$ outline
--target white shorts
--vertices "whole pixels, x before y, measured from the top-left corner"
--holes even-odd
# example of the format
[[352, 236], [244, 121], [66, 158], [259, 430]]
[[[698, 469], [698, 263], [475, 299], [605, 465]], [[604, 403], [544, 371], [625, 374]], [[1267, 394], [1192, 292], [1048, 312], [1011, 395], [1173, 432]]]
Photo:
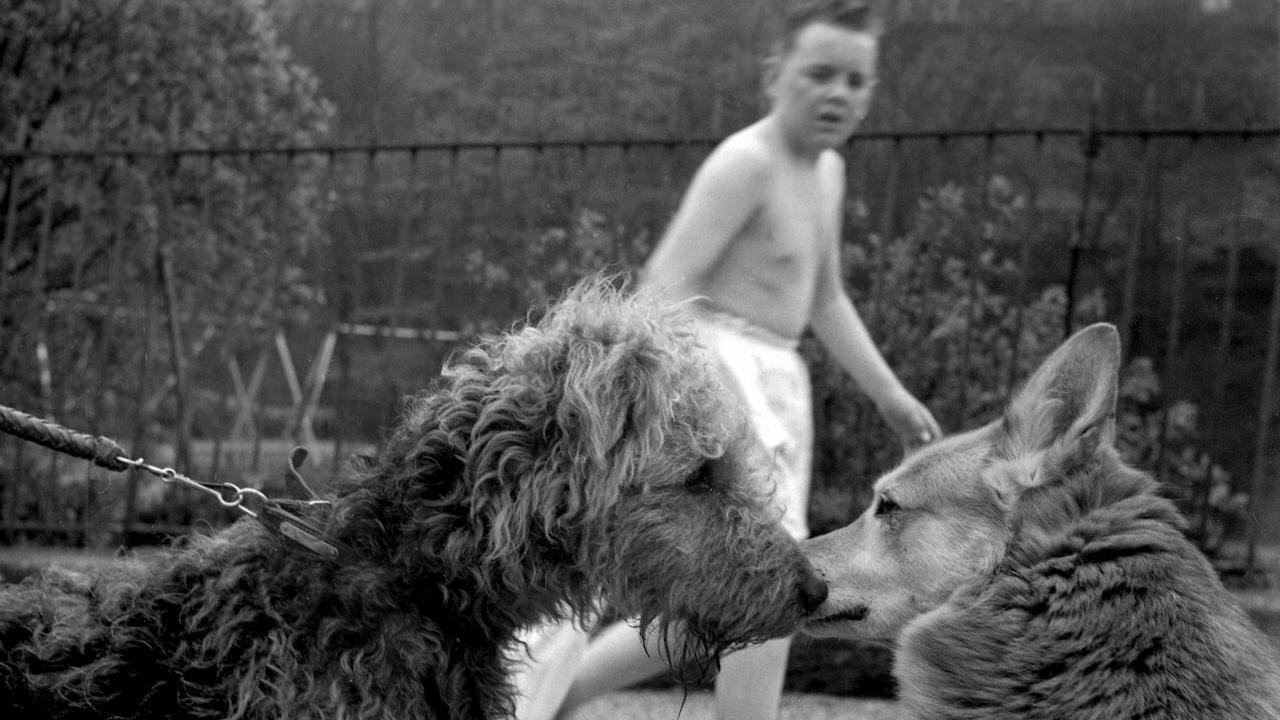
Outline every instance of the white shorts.
[[728, 378], [743, 400], [760, 444], [773, 460], [772, 487], [774, 501], [782, 512], [781, 524], [796, 539], [808, 538], [807, 510], [811, 479], [813, 444], [812, 393], [807, 367], [797, 351], [798, 342], [778, 335], [741, 317], [716, 309], [699, 311], [699, 340], [717, 356]]

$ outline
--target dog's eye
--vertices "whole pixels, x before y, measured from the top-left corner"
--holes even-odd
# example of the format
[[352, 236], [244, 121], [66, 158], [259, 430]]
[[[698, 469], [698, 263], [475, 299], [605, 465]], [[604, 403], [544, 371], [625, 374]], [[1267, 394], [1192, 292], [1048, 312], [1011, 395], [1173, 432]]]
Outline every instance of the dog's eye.
[[708, 462], [702, 464], [697, 470], [686, 479], [685, 484], [686, 490], [694, 494], [703, 494], [709, 492], [713, 489], [713, 473], [712, 464]]
[[875, 511], [875, 516], [884, 516], [895, 512], [901, 508], [894, 500], [887, 495], [881, 495], [877, 503]]

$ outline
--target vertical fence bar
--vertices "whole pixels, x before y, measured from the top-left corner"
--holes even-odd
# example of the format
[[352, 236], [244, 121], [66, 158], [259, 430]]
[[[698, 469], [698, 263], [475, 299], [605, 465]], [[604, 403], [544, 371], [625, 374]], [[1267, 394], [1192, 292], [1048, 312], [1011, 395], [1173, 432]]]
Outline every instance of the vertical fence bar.
[[1215, 369], [1211, 393], [1212, 400], [1219, 405], [1224, 401], [1227, 374], [1230, 362], [1230, 347], [1233, 340], [1236, 299], [1240, 270], [1240, 235], [1244, 210], [1243, 199], [1246, 191], [1243, 137], [1242, 146], [1235, 155], [1236, 189], [1233, 200], [1233, 210], [1227, 236], [1225, 267], [1226, 276], [1222, 300], [1215, 358]]
[[[1270, 457], [1269, 442], [1276, 398], [1275, 393], [1276, 367], [1280, 354], [1280, 256], [1275, 261], [1272, 294], [1269, 312], [1267, 351], [1264, 362], [1260, 406], [1258, 418], [1252, 471], [1248, 489], [1249, 502], [1256, 507], [1258, 496], [1266, 480]], [[1251, 574], [1255, 564], [1260, 525], [1255, 511], [1246, 512], [1247, 540], [1246, 573]]]
[[670, 142], [664, 145], [664, 152], [662, 158], [662, 167], [660, 171], [661, 185], [661, 200], [659, 212], [664, 216], [655, 222], [655, 229], [654, 246], [660, 240], [667, 223], [667, 219], [673, 214], [675, 203], [678, 199], [678, 192], [675, 188], [675, 177], [677, 164], [677, 144]]
[[897, 196], [902, 179], [902, 135], [896, 135], [892, 137], [888, 158], [888, 167], [884, 181], [884, 197], [881, 208], [881, 223], [878, 228], [883, 242], [890, 242], [897, 231]]
[[940, 188], [947, 182], [949, 165], [948, 160], [950, 144], [950, 137], [945, 134], [940, 134], [935, 137], [935, 151], [929, 154], [926, 161], [928, 177], [926, 187], [936, 189]]
[[[1239, 281], [1239, 261], [1241, 222], [1244, 210], [1245, 177], [1246, 173], [1244, 145], [1245, 137], [1241, 136], [1241, 146], [1234, 154], [1234, 164], [1236, 179], [1232, 210], [1226, 241], [1225, 271], [1226, 275], [1221, 305], [1210, 400], [1213, 412], [1207, 415], [1212, 418], [1213, 426], [1206, 429], [1205, 435], [1219, 436], [1220, 414], [1225, 405], [1226, 385], [1230, 364], [1230, 348], [1233, 338], [1236, 297]], [[1213, 483], [1214, 463], [1211, 456], [1205, 466], [1200, 498], [1199, 538], [1207, 537], [1210, 500]]]
[[1031, 248], [1041, 229], [1040, 204], [1040, 192], [1044, 161], [1044, 151], [1045, 137], [1044, 133], [1036, 133], [1034, 140], [1034, 163], [1029, 177], [1028, 198], [1028, 230], [1021, 243], [1019, 258], [1019, 272], [1017, 281], [1013, 339], [1005, 387], [1012, 389], [1018, 381], [1020, 374], [1019, 370], [1024, 324], [1024, 311], [1028, 298], [1028, 278], [1031, 259]]
[[[151, 286], [152, 276], [148, 263], [139, 263], [135, 285], [142, 294], [141, 332], [135, 332], [134, 337], [141, 336], [141, 351], [138, 358], [136, 392], [132, 438], [129, 448], [135, 457], [146, 454], [144, 444], [150, 419], [147, 397], [154, 342], [154, 294]], [[121, 521], [121, 533], [120, 544], [127, 549], [132, 543], [132, 530], [136, 519], [141, 472], [135, 468], [129, 470], [126, 488], [125, 508]], [[129, 227], [129, 213], [125, 191], [130, 173], [121, 171], [122, 182], [115, 195], [117, 244], [123, 245]], [[127, 159], [119, 161], [118, 166], [124, 167], [129, 163]]]
[[[73, 320], [82, 328], [80, 350], [74, 357], [74, 368], [67, 375], [69, 381], [62, 383], [63, 398], [59, 404], [64, 407], [64, 412], [69, 415], [74, 405], [67, 401], [68, 386], [76, 385], [72, 392], [92, 387], [91, 364], [94, 359], [94, 336], [83, 313], [77, 312]], [[97, 512], [95, 500], [95, 481], [97, 474], [92, 464], [85, 464], [82, 516], [79, 531], [84, 547], [90, 546], [93, 538], [92, 530]], [[86, 275], [91, 275], [88, 229], [70, 239], [77, 244], [73, 251], [72, 294], [76, 299], [83, 296]], [[85, 428], [96, 435], [101, 433], [99, 407], [100, 397], [98, 393], [85, 392], [83, 396]], [[92, 217], [92, 210], [88, 208], [85, 194], [72, 191], [63, 199], [66, 204], [76, 204], [76, 216], [83, 218]], [[71, 173], [55, 159], [50, 176], [56, 180], [62, 172], [68, 176], [66, 182], [71, 183]]]
[[[353, 395], [351, 385], [351, 357], [350, 346], [352, 335], [339, 332], [335, 349], [337, 369], [337, 407], [349, 406]], [[330, 219], [334, 217], [340, 204], [336, 188], [336, 153], [331, 150], [322, 155], [324, 168], [321, 174], [322, 206]], [[336, 412], [333, 416], [332, 432], [333, 440], [333, 452], [330, 464], [330, 477], [337, 477], [341, 468], [348, 438], [349, 427], [346, 413]], [[340, 328], [355, 323], [352, 313], [351, 299], [346, 292], [337, 293], [336, 319]], [[334, 248], [328, 263], [317, 263], [315, 273], [318, 280], [326, 271], [331, 271], [334, 278], [343, 277], [338, 267], [333, 267], [334, 260], [339, 257], [340, 249]]]
[[[0, 241], [0, 298], [4, 298], [7, 292], [8, 274], [11, 261], [11, 256], [16, 238], [16, 229], [18, 209], [18, 198], [20, 191], [24, 158], [20, 157], [7, 163], [7, 198], [4, 229], [4, 234]], [[17, 133], [15, 147], [20, 150], [25, 148], [27, 137], [27, 120], [24, 114], [17, 119]]]
[[172, 153], [167, 153], [162, 157], [160, 173], [160, 191], [158, 219], [157, 267], [164, 300], [169, 340], [171, 347], [170, 358], [174, 381], [174, 396], [177, 419], [176, 438], [176, 460], [178, 467], [187, 468], [191, 467], [190, 442], [191, 417], [188, 365], [181, 318], [181, 310], [173, 262], [174, 206], [173, 178], [179, 169], [180, 158]]
[[[4, 162], [6, 179], [4, 214], [2, 232], [0, 236], [0, 310], [6, 305], [10, 278], [8, 274], [14, 245], [16, 240], [18, 213], [18, 203], [25, 159], [22, 155]], [[26, 450], [26, 443], [15, 439], [15, 450], [13, 456], [13, 471], [5, 485], [4, 521], [11, 527], [19, 520], [17, 508], [21, 501], [17, 478], [23, 475]], [[25, 116], [18, 116], [14, 149], [21, 151], [26, 146], [27, 123]], [[6, 360], [10, 353], [17, 349], [18, 344], [10, 337], [5, 339], [9, 350], [0, 354], [0, 361]], [[4, 314], [0, 311], [0, 321]]]
[[42, 413], [45, 418], [54, 419], [58, 417], [53, 397], [52, 378], [48, 340], [51, 333], [52, 313], [48, 312], [47, 301], [48, 266], [52, 239], [52, 224], [54, 197], [54, 184], [59, 164], [55, 161], [50, 168], [50, 179], [46, 185], [42, 205], [36, 252], [36, 267], [32, 279], [32, 296], [35, 308], [41, 318], [37, 326], [36, 350]]
[[1181, 227], [1173, 232], [1174, 262], [1170, 292], [1170, 314], [1164, 360], [1161, 375], [1163, 381], [1162, 396], [1163, 413], [1156, 447], [1155, 470], [1158, 480], [1165, 482], [1168, 472], [1168, 457], [1167, 448], [1170, 425], [1170, 417], [1174, 400], [1179, 395], [1174, 371], [1181, 340], [1183, 298], [1186, 248], [1190, 224], [1190, 212], [1184, 203], [1181, 213], [1182, 217]]
[[630, 143], [623, 142], [619, 149], [618, 169], [617, 173], [619, 193], [617, 193], [618, 203], [611, 219], [606, 212], [602, 214], [614, 229], [613, 236], [611, 264], [616, 265], [611, 270], [626, 270], [629, 258], [626, 246], [626, 233], [630, 231], [625, 207], [631, 180], [630, 167], [632, 156]]
[[1165, 371], [1169, 372], [1175, 362], [1181, 341], [1185, 282], [1186, 258], [1191, 226], [1190, 209], [1184, 205], [1181, 214], [1181, 228], [1174, 235], [1174, 263], [1172, 283], [1170, 291], [1170, 316], [1165, 361]]
[[82, 547], [87, 547], [91, 545], [94, 511], [94, 488], [95, 472], [93, 463], [85, 463], [84, 468], [85, 474], [84, 478], [85, 486], [84, 502], [79, 533], [82, 539]]
[[[432, 254], [434, 265], [433, 269], [432, 306], [435, 317], [431, 318], [431, 326], [440, 327], [444, 315], [443, 311], [446, 294], [446, 283], [451, 271], [444, 261], [447, 255], [445, 245], [448, 241], [448, 232], [442, 232], [435, 250]], [[458, 186], [460, 154], [456, 146], [450, 149], [448, 157], [448, 181], [447, 188], [456, 193]], [[456, 196], [449, 199], [456, 202]]]
[[[509, 216], [505, 212], [503, 173], [503, 151], [501, 145], [493, 144], [492, 150], [490, 218], [496, 221], [501, 229]], [[490, 243], [496, 239], [500, 240], [500, 236], [489, 227], [485, 243]], [[491, 252], [493, 248], [485, 248]]]
[[0, 534], [0, 538], [10, 543], [14, 542], [16, 533], [12, 530], [18, 519], [17, 512], [17, 506], [20, 502], [19, 489], [19, 483], [12, 479], [23, 475], [21, 464], [25, 442], [11, 435], [9, 443], [14, 449], [11, 456], [13, 460], [12, 471], [9, 480], [3, 484], [3, 512], [2, 516], [5, 532]]
[[1141, 150], [1140, 175], [1137, 193], [1138, 202], [1125, 258], [1119, 325], [1122, 351], [1127, 354], [1131, 352], [1133, 336], [1133, 328], [1137, 314], [1136, 307], [1138, 277], [1149, 219], [1150, 206], [1149, 199], [1153, 175], [1155, 171], [1154, 145], [1150, 137], [1145, 133], [1140, 136]]
[[[51, 163], [49, 179], [45, 184], [36, 244], [37, 270], [32, 279], [34, 306], [41, 318], [36, 325], [35, 350], [41, 408], [45, 417], [57, 420], [61, 412], [54, 398], [51, 363], [48, 340], [52, 321], [45, 306], [47, 283], [47, 255], [52, 236], [52, 216], [53, 212], [55, 164]], [[62, 458], [58, 452], [45, 452], [50, 462], [44, 481], [45, 487], [40, 503], [42, 520], [51, 528], [57, 526], [57, 504], [60, 499], [59, 473]]]
[[[219, 240], [213, 216], [214, 199], [213, 194], [217, 184], [217, 153], [209, 152], [204, 158], [202, 189], [198, 203], [201, 231], [207, 242], [217, 245]], [[221, 472], [224, 449], [225, 432], [214, 433], [208, 472], [209, 478], [217, 478]], [[220, 426], [227, 428], [233, 413], [229, 408], [228, 399], [225, 392], [218, 390], [218, 405], [215, 415]], [[233, 401], [229, 407], [235, 407]]]
[[402, 324], [407, 320], [404, 305], [404, 294], [406, 278], [406, 266], [410, 264], [409, 259], [413, 251], [409, 241], [413, 205], [419, 174], [419, 151], [416, 147], [410, 150], [408, 167], [406, 171], [405, 187], [399, 206], [400, 221], [397, 228], [397, 254], [400, 261], [393, 263], [392, 312], [397, 322]]
[[[339, 406], [349, 406], [352, 397], [351, 368], [351, 347], [355, 335], [348, 333], [339, 333], [336, 342], [335, 350], [338, 378], [337, 382], [338, 388]], [[334, 447], [330, 470], [332, 476], [337, 477], [342, 467], [342, 459], [345, 455], [348, 430], [348, 424], [340, 418], [344, 413], [335, 413], [333, 429], [333, 441]], [[342, 324], [349, 327], [350, 320], [346, 320]]]
[[[103, 397], [101, 393], [83, 391], [96, 386], [101, 375], [95, 377], [94, 364], [106, 367], [102, 360], [106, 356], [100, 349], [107, 342], [101, 328], [109, 319], [104, 314], [97, 333], [91, 332], [93, 324], [85, 321], [85, 315], [76, 315], [84, 331], [71, 382], [63, 385], [77, 384], [76, 391], [82, 392], [85, 426], [90, 433], [96, 435], [103, 434]], [[93, 534], [95, 525], [101, 528], [109, 519], [109, 513], [100, 511], [96, 483], [101, 474], [90, 464], [86, 464], [83, 521], [81, 530], [86, 548], [102, 538]], [[76, 297], [83, 297], [86, 277], [97, 278], [92, 265], [97, 262], [90, 250], [92, 246], [91, 231], [86, 228], [73, 239], [79, 244], [74, 253], [75, 269], [73, 280], [73, 291]], [[90, 206], [90, 193], [72, 191], [66, 201], [75, 206], [76, 215], [81, 218], [93, 218], [98, 205]], [[64, 170], [68, 183], [76, 183], [73, 170]], [[96, 309], [86, 312], [100, 312]]]
[[994, 155], [995, 135], [993, 132], [986, 134], [979, 174], [978, 227], [968, 232], [966, 256], [969, 273], [966, 302], [967, 306], [965, 331], [961, 352], [961, 381], [957, 422], [955, 428], [965, 427], [970, 415], [968, 406], [971, 365], [972, 340], [977, 319], [978, 288], [980, 281], [979, 259], [981, 252], [980, 246], [991, 239], [981, 235], [990, 213], [988, 192]]
[[[156, 239], [153, 258], [163, 309], [169, 349], [170, 373], [173, 383], [163, 382], [155, 395], [157, 406], [167, 388], [172, 391], [176, 418], [173, 438], [175, 445], [175, 464], [180, 468], [190, 468], [188, 387], [187, 380], [187, 359], [184, 351], [181, 313], [173, 262], [172, 248], [174, 224], [172, 216], [174, 198], [172, 180], [177, 170], [178, 156], [166, 151], [157, 161], [159, 178], [157, 190]], [[176, 523], [179, 492], [175, 485], [167, 487], [164, 517], [167, 524]], [[176, 145], [174, 134], [176, 115], [170, 112], [170, 127], [169, 148]]]
[[[362, 198], [361, 247], [367, 250], [375, 247], [375, 224], [378, 213], [377, 190], [379, 176], [376, 152], [371, 149], [366, 152], [362, 181]], [[352, 282], [354, 287], [353, 292], [357, 299], [356, 306], [363, 305], [364, 297], [365, 255], [358, 251], [354, 255]], [[375, 307], [380, 307], [382, 298], [375, 298]]]
[[872, 282], [872, 298], [871, 315], [878, 324], [882, 324], [884, 319], [880, 316], [884, 299], [884, 287], [888, 264], [888, 251], [896, 232], [896, 220], [899, 186], [901, 182], [902, 162], [902, 135], [894, 135], [891, 142], [879, 227], [880, 255]]
[[[862, 316], [867, 327], [874, 337], [884, 337], [883, 299], [888, 255], [889, 236], [882, 230], [877, 243], [870, 242], [876, 238], [868, 237], [868, 251], [873, 252], [874, 266], [871, 273], [867, 305]], [[870, 443], [858, 442], [851, 444], [849, 462], [851, 468], [866, 469], [870, 463]], [[863, 409], [859, 404], [858, 411], [852, 414], [852, 437], [864, 437], [870, 424]], [[833, 411], [831, 398], [826, 401], [815, 405], [815, 410], [819, 415], [815, 421], [826, 424]], [[885, 215], [893, 211], [889, 208], [893, 198], [887, 198], [882, 201], [880, 228], [893, 221]], [[846, 197], [852, 197], [853, 177], [852, 162], [846, 166]], [[850, 141], [850, 149], [872, 142], [855, 134]], [[870, 156], [869, 152], [863, 151], [863, 157]], [[895, 144], [899, 138], [894, 137]], [[870, 191], [865, 187], [864, 192]]]
[[1070, 250], [1068, 276], [1066, 282], [1066, 306], [1063, 321], [1063, 337], [1070, 336], [1074, 328], [1074, 317], [1076, 306], [1076, 293], [1082, 255], [1087, 236], [1096, 161], [1101, 148], [1101, 136], [1097, 133], [1092, 112], [1090, 122], [1082, 141], [1082, 149], [1085, 161], [1079, 212]]

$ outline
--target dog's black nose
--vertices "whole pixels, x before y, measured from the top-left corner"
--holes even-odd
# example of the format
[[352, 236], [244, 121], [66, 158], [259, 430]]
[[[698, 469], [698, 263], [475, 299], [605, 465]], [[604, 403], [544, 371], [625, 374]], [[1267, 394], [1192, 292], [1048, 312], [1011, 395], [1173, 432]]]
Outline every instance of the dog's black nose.
[[805, 574], [799, 586], [799, 602], [805, 614], [811, 613], [823, 604], [828, 595], [828, 586], [825, 580], [818, 575], [810, 568]]

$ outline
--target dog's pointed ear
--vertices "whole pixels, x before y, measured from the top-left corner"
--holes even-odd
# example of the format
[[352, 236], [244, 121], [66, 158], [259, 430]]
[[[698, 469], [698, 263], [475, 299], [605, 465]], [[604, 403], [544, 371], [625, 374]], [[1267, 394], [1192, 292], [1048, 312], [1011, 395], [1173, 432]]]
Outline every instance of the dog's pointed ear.
[[1060, 346], [1038, 368], [1006, 408], [1003, 419], [1003, 454], [1021, 468], [1011, 479], [1024, 488], [1043, 484], [1054, 471], [1066, 463], [1092, 455], [1100, 448], [1113, 445], [1115, 440], [1115, 420], [1121, 352], [1119, 335], [1114, 325], [1099, 323], [1079, 331]]

